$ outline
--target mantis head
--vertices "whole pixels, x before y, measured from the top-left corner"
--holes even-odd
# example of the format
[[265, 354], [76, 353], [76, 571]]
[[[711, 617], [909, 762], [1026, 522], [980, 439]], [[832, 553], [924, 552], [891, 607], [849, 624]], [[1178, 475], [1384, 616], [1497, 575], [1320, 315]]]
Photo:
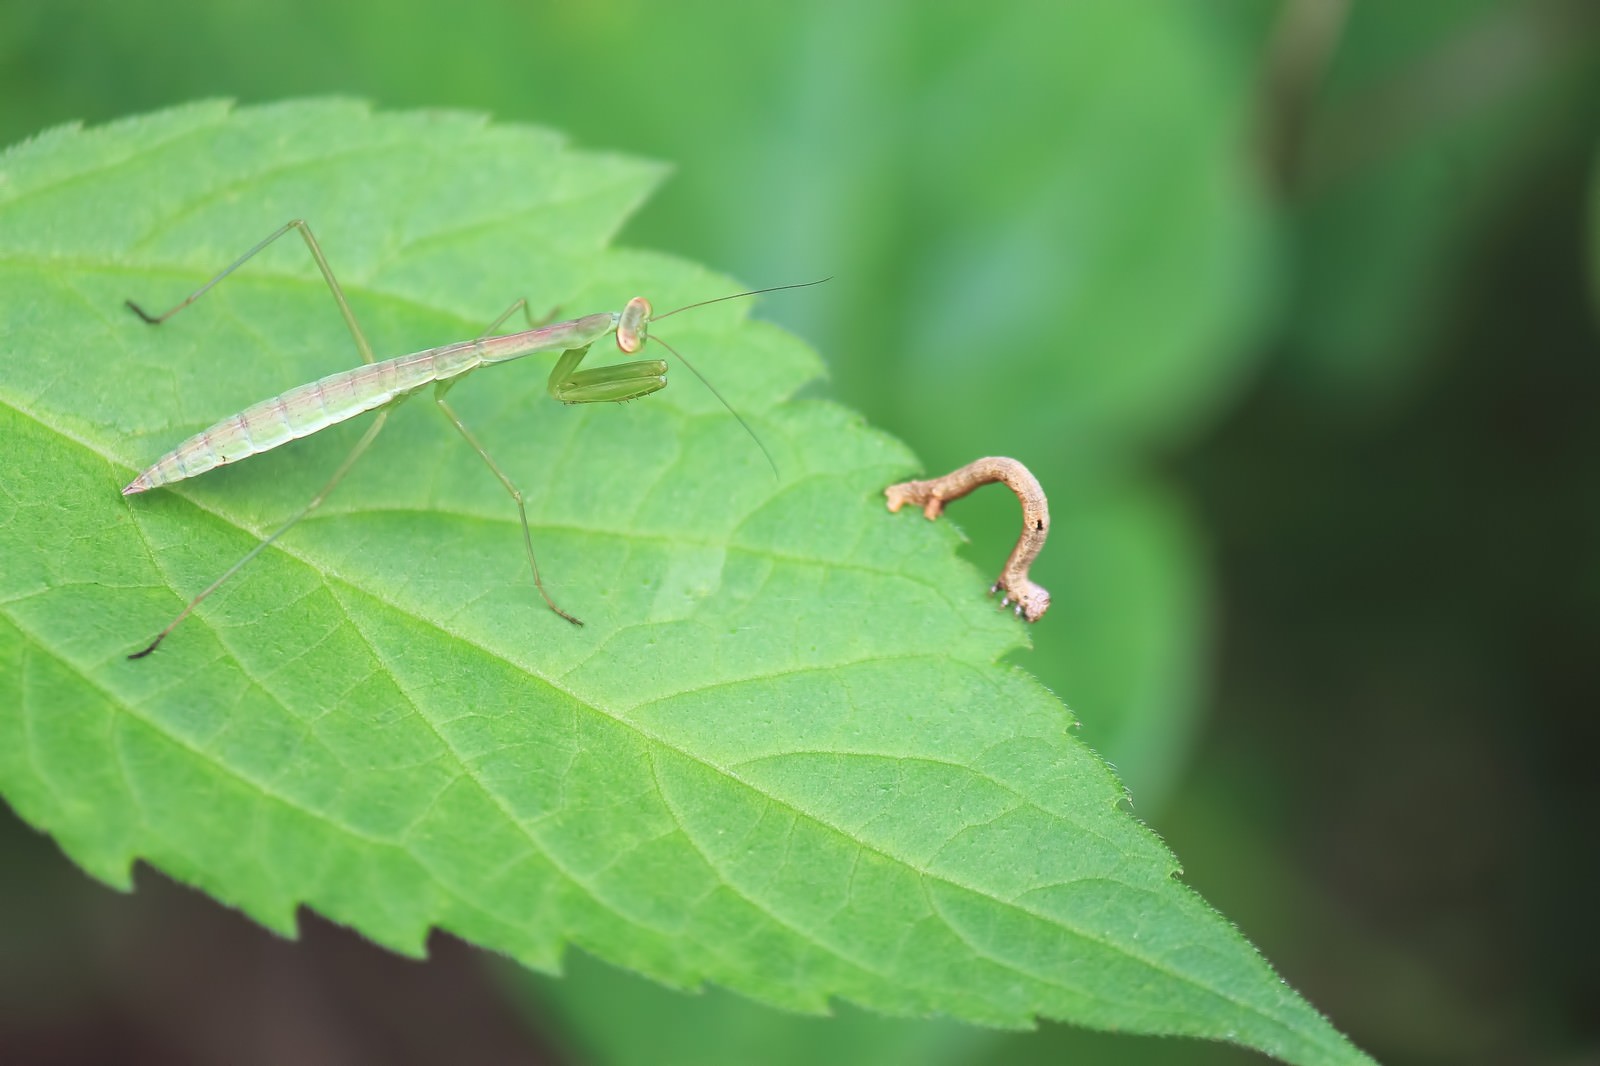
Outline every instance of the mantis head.
[[[785, 285], [739, 293], [696, 302], [653, 317], [652, 305], [643, 297], [633, 297], [618, 316], [615, 332], [618, 346], [624, 354], [633, 354], [641, 350], [646, 341], [648, 325], [652, 318], [665, 318], [682, 311], [730, 300], [776, 291], [804, 287], [821, 283], [821, 281]], [[701, 381], [734, 417], [758, 445], [777, 475], [777, 465], [770, 453], [748, 424], [705, 377], [674, 348], [665, 341], [658, 339], [659, 343], [669, 351]]]

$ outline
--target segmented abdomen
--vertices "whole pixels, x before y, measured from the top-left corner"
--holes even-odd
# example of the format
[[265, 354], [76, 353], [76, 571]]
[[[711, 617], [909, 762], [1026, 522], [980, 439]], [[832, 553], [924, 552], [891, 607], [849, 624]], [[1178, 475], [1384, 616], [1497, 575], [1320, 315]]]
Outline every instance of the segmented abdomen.
[[474, 360], [464, 346], [454, 346], [415, 353], [336, 373], [255, 404], [195, 435], [156, 461], [122, 490], [125, 496], [200, 475], [218, 466], [248, 458], [398, 400], [442, 377], [454, 377], [467, 371]]

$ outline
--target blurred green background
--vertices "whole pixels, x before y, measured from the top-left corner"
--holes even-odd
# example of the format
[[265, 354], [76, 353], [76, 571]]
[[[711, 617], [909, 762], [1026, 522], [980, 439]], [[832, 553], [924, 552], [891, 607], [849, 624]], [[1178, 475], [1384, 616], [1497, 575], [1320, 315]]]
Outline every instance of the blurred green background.
[[[812, 341], [831, 365], [830, 393], [913, 445], [931, 476], [984, 453], [1022, 458], [1050, 491], [1055, 530], [1035, 573], [1056, 601], [1016, 664], [1039, 675], [1082, 718], [1081, 737], [1120, 767], [1138, 813], [1168, 839], [1192, 883], [1353, 1040], [1387, 1063], [1599, 1062], [1594, 754], [1600, 746], [1600, 371], [1596, 338], [1600, 5], [1587, 0], [1004, 2], [590, 3], [249, 0], [0, 1], [0, 142], [208, 96], [254, 102], [333, 92], [388, 108], [459, 107], [564, 129], [580, 147], [655, 157], [678, 169], [621, 240], [695, 259], [760, 286], [834, 275], [826, 287], [766, 298], [760, 311]], [[131, 898], [100, 888], [9, 815], [0, 830], [0, 1058], [7, 1062], [215, 1062], [972, 1063], [1259, 1061], [1236, 1048], [1070, 1031], [1006, 1034], [842, 1012], [832, 1022], [781, 1015], [716, 992], [685, 999], [576, 956], [568, 980], [528, 977], [442, 936], [427, 966], [392, 958], [311, 916], [303, 944], [287, 945], [145, 869]], [[1016, 503], [994, 488], [952, 507], [980, 571], [996, 572], [1016, 533]], [[10, 350], [1, 359], [84, 357]]]

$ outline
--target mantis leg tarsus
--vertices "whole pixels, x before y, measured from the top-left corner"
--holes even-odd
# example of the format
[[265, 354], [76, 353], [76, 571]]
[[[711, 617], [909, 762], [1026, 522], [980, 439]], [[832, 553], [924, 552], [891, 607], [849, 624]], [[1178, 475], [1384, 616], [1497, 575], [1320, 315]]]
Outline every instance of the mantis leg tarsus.
[[125, 305], [147, 324], [154, 325], [159, 325], [173, 312], [169, 311], [166, 315], [158, 316], [152, 316], [137, 303], [130, 298], [124, 301]]

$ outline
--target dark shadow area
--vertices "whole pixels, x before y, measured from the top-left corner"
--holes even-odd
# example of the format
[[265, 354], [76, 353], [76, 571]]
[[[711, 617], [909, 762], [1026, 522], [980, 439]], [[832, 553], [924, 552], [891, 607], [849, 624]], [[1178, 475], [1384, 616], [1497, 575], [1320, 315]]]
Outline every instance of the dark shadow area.
[[[1390, 1032], [1400, 1043], [1391, 1054], [1430, 1047], [1429, 1062], [1452, 1046], [1475, 1061], [1522, 1061], [1600, 1041], [1590, 960], [1600, 940], [1592, 898], [1600, 867], [1591, 829], [1600, 789], [1593, 765], [1600, 719], [1600, 350], [1582, 264], [1585, 241], [1572, 222], [1587, 216], [1584, 160], [1565, 160], [1529, 187], [1471, 260], [1481, 267], [1459, 299], [1454, 325], [1407, 396], [1376, 411], [1301, 388], [1280, 368], [1182, 469], [1217, 543], [1224, 616], [1215, 718], [1193, 782], [1225, 774], [1242, 750], [1277, 770], [1246, 790], [1275, 809], [1252, 808], [1279, 852], [1382, 952], [1340, 951], [1332, 930], [1297, 929], [1283, 945], [1256, 940], [1308, 998], [1354, 1033]], [[1393, 982], [1395, 963], [1436, 987], [1409, 1003], [1435, 1002], [1439, 1017], [1384, 1018], [1374, 987]], [[1230, 901], [1208, 884], [1205, 895], [1227, 914]]]
[[70, 1066], [111, 1063], [174, 1066], [317, 1064], [406, 1066], [450, 1062], [549, 1064], [565, 1061], [524, 1024], [488, 971], [486, 955], [449, 936], [433, 934], [426, 962], [402, 958], [302, 909], [299, 941], [285, 940], [193, 890], [186, 889], [141, 865], [135, 869], [136, 892], [122, 895], [89, 880], [45, 838], [30, 831], [8, 812], [0, 820], [0, 850], [8, 867], [0, 902], [13, 917], [0, 933], [0, 1061], [10, 1066]]

